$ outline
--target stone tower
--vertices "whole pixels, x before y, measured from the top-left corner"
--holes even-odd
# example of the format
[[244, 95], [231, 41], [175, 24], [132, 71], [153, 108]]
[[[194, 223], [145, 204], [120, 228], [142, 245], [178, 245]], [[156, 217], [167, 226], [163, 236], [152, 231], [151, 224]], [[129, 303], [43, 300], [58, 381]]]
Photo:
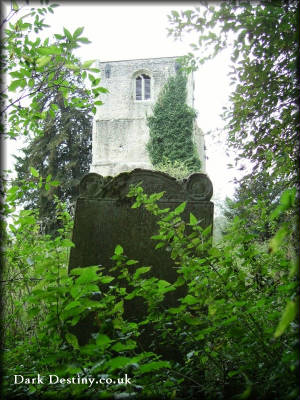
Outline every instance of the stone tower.
[[[146, 145], [149, 139], [149, 129], [146, 122], [146, 117], [152, 113], [152, 108], [156, 101], [161, 90], [170, 76], [175, 75], [176, 70], [179, 66], [176, 61], [177, 57], [170, 57], [166, 58], [158, 58], [100, 62], [98, 66], [101, 72], [101, 85], [110, 91], [103, 96], [104, 105], [98, 106], [93, 125], [93, 148], [91, 172], [96, 172], [103, 176], [114, 176], [122, 172], [139, 168], [152, 169], [151, 163], [146, 149]], [[202, 165], [202, 172], [205, 172], [204, 138], [200, 130], [195, 124], [193, 137]], [[193, 96], [194, 86], [193, 77], [191, 73], [188, 78], [187, 91], [187, 104], [193, 107], [194, 100]]]

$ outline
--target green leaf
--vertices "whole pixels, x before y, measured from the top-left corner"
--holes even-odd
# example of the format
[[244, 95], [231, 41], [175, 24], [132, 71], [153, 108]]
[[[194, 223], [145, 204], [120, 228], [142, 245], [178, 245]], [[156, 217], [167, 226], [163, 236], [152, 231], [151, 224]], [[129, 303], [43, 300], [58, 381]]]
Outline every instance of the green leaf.
[[109, 283], [115, 279], [114, 277], [110, 276], [101, 276], [99, 279], [101, 283], [105, 284]]
[[136, 260], [128, 260], [126, 263], [126, 265], [134, 265], [138, 263], [138, 261]]
[[151, 239], [156, 240], [160, 240], [164, 239], [163, 235], [159, 234], [160, 235], [155, 235], [151, 236]]
[[32, 176], [37, 177], [39, 177], [39, 173], [35, 168], [31, 167], [30, 166], [30, 171], [32, 175]]
[[220, 324], [224, 326], [229, 325], [233, 322], [237, 320], [238, 319], [236, 315], [233, 316], [229, 318], [224, 320], [224, 321]]
[[134, 274], [133, 278], [136, 279], [141, 275], [147, 272], [152, 268], [150, 267], [141, 267], [139, 268], [138, 268]]
[[276, 338], [280, 336], [284, 333], [288, 326], [295, 318], [297, 314], [297, 307], [295, 302], [293, 301], [289, 301], [291, 302], [288, 302], [285, 309], [283, 313], [280, 321], [278, 325], [274, 334], [275, 339]]
[[82, 65], [81, 67], [84, 69], [88, 69], [96, 60], [87, 60], [89, 61], [85, 61]]
[[51, 180], [52, 176], [50, 173], [46, 178], [46, 182], [49, 182]]
[[25, 80], [23, 79], [20, 79], [13, 81], [8, 88], [9, 91], [14, 91], [19, 87], [24, 87], [23, 85]]
[[188, 294], [187, 296], [182, 299], [182, 302], [186, 304], [191, 305], [199, 303], [199, 300], [193, 296]]
[[29, 389], [28, 392], [29, 396], [30, 396], [35, 393], [36, 393], [37, 389], [35, 386], [31, 385], [29, 385]]
[[197, 218], [191, 213], [190, 214], [190, 225], [196, 225], [198, 222]]
[[159, 369], [166, 368], [170, 368], [171, 366], [169, 361], [154, 361], [147, 364], [141, 366], [139, 370], [140, 373], [146, 373], [159, 370]]
[[16, 1], [12, 1], [12, 8], [14, 11], [18, 11], [19, 9], [19, 7]]
[[182, 305], [179, 307], [173, 308], [173, 307], [168, 309], [168, 311], [167, 309], [168, 313], [173, 314], [178, 314], [182, 312], [182, 311], [187, 307]]
[[121, 369], [128, 365], [132, 363], [132, 359], [128, 357], [125, 357], [119, 356], [109, 360], [105, 365], [107, 367], [111, 370]]
[[23, 78], [24, 76], [24, 74], [22, 72], [18, 71], [13, 71], [9, 73], [13, 78]]
[[60, 185], [60, 182], [55, 180], [48, 183], [51, 184], [49, 185], [56, 187]]
[[87, 267], [81, 267], [73, 268], [70, 272], [71, 275], [80, 275], [84, 274], [88, 271], [95, 271], [95, 272], [100, 269], [99, 268], [98, 266], [91, 266]]
[[66, 305], [65, 309], [66, 311], [76, 307], [80, 305], [81, 303], [78, 301], [72, 301]]
[[104, 334], [98, 333], [98, 334], [96, 338], [96, 342], [97, 346], [102, 347], [107, 347], [111, 342], [111, 340], [108, 336]]
[[116, 255], [120, 255], [123, 254], [123, 249], [121, 245], [117, 245], [114, 251], [115, 256]]
[[71, 70], [77, 71], [80, 70], [80, 67], [74, 64], [66, 64], [65, 67]]
[[37, 59], [37, 67], [40, 68], [44, 67], [44, 66], [50, 62], [51, 58], [51, 56], [43, 56]]
[[77, 41], [79, 41], [83, 43], [87, 43], [85, 44], [91, 43], [87, 38], [83, 37], [84, 38], [78, 38]]
[[171, 14], [176, 18], [179, 18], [179, 14], [178, 11], [174, 10], [171, 10]]
[[167, 244], [163, 242], [161, 242], [159, 243], [155, 246], [155, 249], [158, 249], [163, 247]]
[[270, 250], [273, 252], [277, 252], [282, 244], [284, 240], [287, 236], [289, 231], [289, 228], [287, 224], [283, 224], [272, 239], [271, 238], [270, 245]]
[[60, 246], [63, 247], [69, 248], [74, 247], [75, 247], [74, 243], [70, 240], [68, 239], [64, 239], [60, 242]]
[[296, 190], [296, 188], [292, 188], [294, 189], [289, 189], [283, 192], [282, 196], [281, 194], [280, 203], [285, 207], [283, 208], [287, 209], [293, 206], [295, 202]]
[[159, 288], [163, 288], [171, 286], [171, 284], [167, 281], [163, 280], [159, 280], [158, 283]]
[[73, 38], [70, 32], [64, 27], [63, 30], [66, 37], [67, 37], [71, 42]]
[[65, 337], [68, 343], [72, 345], [74, 349], [79, 349], [79, 346], [78, 341], [76, 336], [70, 333], [66, 333]]
[[76, 29], [73, 35], [73, 38], [76, 38], [81, 35], [84, 29], [84, 27], [80, 27]]
[[96, 271], [95, 270], [87, 269], [76, 279], [76, 284], [80, 284], [87, 283], [95, 282], [99, 280], [99, 278]]
[[53, 110], [49, 109], [48, 114], [49, 112], [50, 117], [54, 119], [55, 117], [55, 112], [54, 114]]
[[221, 252], [218, 248], [214, 247], [211, 247], [209, 250], [209, 254], [214, 257], [220, 257], [222, 253]]
[[124, 311], [124, 303], [122, 299], [120, 302], [119, 300], [118, 304], [117, 302], [113, 308], [113, 313], [123, 313]]
[[276, 209], [271, 213], [270, 218], [272, 220], [276, 218], [285, 211], [293, 207], [294, 207], [295, 203], [296, 192], [296, 188], [292, 188], [294, 189], [288, 189], [282, 193], [280, 200], [280, 203]]
[[186, 206], [186, 202], [181, 203], [177, 208], [176, 206], [176, 209], [174, 211], [174, 212], [176, 215], [181, 214], [184, 210]]
[[135, 348], [136, 346], [136, 342], [129, 340], [124, 344], [120, 342], [118, 342], [110, 348], [113, 350], [117, 352], [119, 352], [127, 350], [131, 350]]
[[36, 50], [39, 54], [48, 56], [49, 55], [60, 55], [62, 51], [63, 50], [59, 47], [52, 45], [53, 46], [43, 47], [37, 48]]
[[[108, 89], [104, 88], [101, 86], [100, 86], [96, 88], [97, 91], [101, 93], [108, 93]], [[160, 197], [161, 197], [160, 194], [161, 193], [156, 194]], [[165, 192], [162, 192], [163, 195]]]
[[211, 233], [212, 227], [210, 224], [209, 226], [205, 228], [202, 232], [202, 236], [204, 237]]
[[[89, 295], [93, 292], [95, 292], [99, 291], [99, 287], [97, 285], [93, 284], [88, 284], [90, 285], [84, 284], [86, 285], [80, 285], [80, 286], [75, 284], [71, 289], [70, 292], [72, 296], [74, 299], [78, 299], [83, 296], [88, 295]], [[77, 318], [77, 321], [74, 323], [76, 324], [78, 320]]]

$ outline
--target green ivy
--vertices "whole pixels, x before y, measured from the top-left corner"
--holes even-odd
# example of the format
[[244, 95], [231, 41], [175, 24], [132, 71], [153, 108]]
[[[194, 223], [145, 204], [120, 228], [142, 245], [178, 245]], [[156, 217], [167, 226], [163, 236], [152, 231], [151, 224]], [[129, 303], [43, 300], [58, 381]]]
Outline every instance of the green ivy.
[[193, 142], [193, 132], [196, 115], [196, 111], [186, 104], [187, 88], [186, 90], [187, 80], [187, 76], [179, 70], [175, 76], [169, 78], [166, 84], [163, 88], [153, 109], [153, 115], [149, 116], [147, 120], [150, 132], [150, 139], [147, 146], [151, 161], [154, 167], [160, 165], [164, 159], [172, 164], [179, 162], [185, 165], [189, 172], [199, 171], [201, 167], [201, 163], [196, 151], [195, 145]]

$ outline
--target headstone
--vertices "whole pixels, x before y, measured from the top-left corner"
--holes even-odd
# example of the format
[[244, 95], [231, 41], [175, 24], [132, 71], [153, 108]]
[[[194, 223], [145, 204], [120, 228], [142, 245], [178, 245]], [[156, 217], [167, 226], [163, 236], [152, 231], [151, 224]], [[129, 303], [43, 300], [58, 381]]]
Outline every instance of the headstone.
[[[74, 227], [72, 239], [75, 245], [71, 250], [69, 264], [69, 269], [94, 265], [101, 265], [108, 269], [114, 265], [114, 261], [110, 260], [118, 243], [123, 247], [125, 255], [132, 259], [140, 261], [139, 266], [152, 266], [151, 275], [172, 283], [178, 278], [175, 262], [171, 260], [170, 255], [164, 248], [155, 249], [157, 242], [149, 238], [158, 232], [157, 218], [142, 207], [138, 208], [130, 208], [134, 200], [127, 197], [131, 185], [141, 184], [145, 193], [150, 194], [165, 191], [164, 195], [158, 202], [159, 207], [174, 209], [183, 202], [186, 201], [186, 207], [181, 217], [188, 222], [190, 213], [196, 216], [202, 228], [206, 228], [213, 223], [213, 204], [210, 200], [213, 190], [211, 182], [205, 174], [197, 173], [193, 174], [187, 179], [180, 181], [164, 173], [140, 169], [136, 169], [130, 172], [125, 172], [115, 177], [104, 177], [95, 173], [90, 173], [83, 178], [80, 184], [80, 193], [76, 206]], [[144, 302], [132, 301], [125, 309], [124, 319], [140, 321], [145, 315]], [[166, 300], [168, 307], [173, 307], [177, 305], [178, 298], [184, 296], [184, 288], [180, 287], [175, 291], [167, 293]], [[80, 342], [86, 342], [89, 338], [84, 336], [88, 330], [79, 328]]]

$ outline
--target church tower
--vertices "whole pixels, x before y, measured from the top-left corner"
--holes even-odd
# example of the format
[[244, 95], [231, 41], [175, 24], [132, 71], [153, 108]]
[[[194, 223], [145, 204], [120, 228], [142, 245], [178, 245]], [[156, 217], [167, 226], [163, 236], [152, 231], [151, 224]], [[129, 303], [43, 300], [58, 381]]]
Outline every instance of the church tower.
[[[91, 171], [104, 176], [115, 176], [121, 172], [128, 171], [138, 168], [150, 169], [152, 168], [149, 156], [146, 149], [146, 145], [149, 140], [149, 129], [147, 125], [147, 116], [152, 113], [152, 108], [169, 77], [175, 75], [179, 65], [176, 61], [178, 57], [170, 57], [166, 58], [157, 58], [99, 62], [98, 67], [100, 71], [102, 86], [108, 89], [108, 93], [104, 94], [102, 99], [104, 104], [97, 107], [93, 125], [93, 146]], [[202, 165], [201, 172], [205, 172], [204, 138], [200, 130], [195, 123], [193, 139]], [[189, 74], [187, 86], [187, 104], [192, 107], [194, 102], [193, 94], [194, 88], [193, 75]]]

